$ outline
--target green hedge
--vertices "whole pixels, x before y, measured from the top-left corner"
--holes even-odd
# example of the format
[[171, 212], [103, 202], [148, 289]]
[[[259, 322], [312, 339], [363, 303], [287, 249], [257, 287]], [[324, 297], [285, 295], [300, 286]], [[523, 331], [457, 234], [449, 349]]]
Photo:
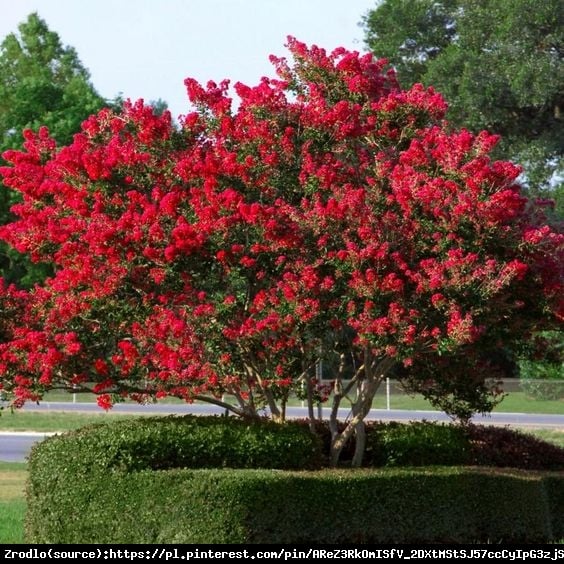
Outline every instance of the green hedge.
[[[37, 462], [47, 467], [51, 464], [61, 472], [74, 476], [83, 473], [89, 474], [93, 469], [131, 471], [150, 469], [155, 470], [175, 468], [244, 468], [313, 469], [322, 465], [321, 441], [304, 426], [290, 422], [282, 425], [267, 420], [249, 421], [232, 417], [202, 417], [188, 416], [146, 417], [88, 426], [66, 434], [51, 437], [41, 443], [41, 448], [34, 451], [31, 464]], [[60, 468], [60, 462], [64, 460], [64, 467]]]
[[364, 462], [366, 466], [393, 466], [464, 465], [470, 461], [470, 443], [468, 439], [466, 429], [460, 426], [440, 424], [429, 422], [414, 422], [408, 423], [391, 422], [374, 424], [369, 427], [367, 435], [367, 444]]
[[[90, 476], [59, 484], [43, 479], [55, 470], [43, 468], [36, 460], [31, 467], [27, 522], [27, 542], [42, 543], [325, 543], [505, 542], [545, 542], [560, 537], [562, 531], [554, 528], [561, 525], [563, 477], [468, 468], [325, 470], [303, 472], [274, 470], [220, 469], [149, 471], [107, 473], [96, 469]], [[558, 490], [561, 497], [548, 499]]]
[[[406, 469], [318, 470], [324, 461], [321, 440], [300, 423], [248, 422], [235, 418], [186, 416], [141, 418], [88, 427], [48, 439], [34, 447], [30, 456], [26, 524], [27, 541], [41, 543], [319, 543], [478, 542], [497, 541], [535, 542], [564, 538], [564, 475], [556, 473], [536, 473], [456, 466]], [[461, 439], [460, 428], [425, 424], [407, 425], [383, 424], [369, 434], [369, 452], [374, 464], [380, 458], [387, 464], [452, 464], [468, 456], [467, 442]]]
[[[432, 465], [459, 466], [482, 466], [544, 471], [564, 471], [564, 448], [540, 439], [529, 434], [508, 428], [489, 425], [471, 425], [465, 426], [430, 421], [412, 422], [398, 422], [366, 421], [366, 449], [362, 465], [367, 467], [428, 466]], [[322, 441], [324, 457], [329, 458], [331, 435], [327, 421], [316, 424], [316, 430]], [[340, 460], [342, 466], [350, 465], [354, 452], [354, 441], [350, 440], [343, 449]], [[342, 423], [340, 431], [345, 427]]]
[[547, 476], [544, 480], [549, 502], [553, 537], [561, 541], [564, 539], [564, 474], [560, 473], [557, 475], [555, 474]]

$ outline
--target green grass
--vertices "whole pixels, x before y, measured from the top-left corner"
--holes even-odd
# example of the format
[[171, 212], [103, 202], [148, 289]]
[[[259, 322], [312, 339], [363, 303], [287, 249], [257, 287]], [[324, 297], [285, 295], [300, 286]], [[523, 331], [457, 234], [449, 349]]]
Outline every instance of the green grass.
[[0, 545], [9, 544], [22, 544], [24, 541], [24, 520], [26, 505], [24, 499], [16, 499], [6, 502], [0, 501]]
[[[71, 402], [75, 401], [81, 403], [95, 403], [97, 398], [96, 394], [86, 392], [74, 394], [67, 392], [58, 390], [56, 391], [50, 391], [45, 393], [43, 400], [45, 402]], [[159, 403], [182, 404], [186, 402], [178, 398], [168, 397], [158, 401]], [[126, 403], [137, 403], [131, 400], [126, 400]]]
[[123, 414], [107, 413], [101, 410], [99, 413], [82, 413], [60, 412], [55, 411], [49, 412], [37, 412], [15, 411], [11, 412], [6, 410], [0, 415], [0, 431], [26, 431], [51, 432], [72, 430], [88, 424], [99, 423], [106, 423], [116, 418], [130, 418], [135, 415]]
[[554, 414], [559, 415], [564, 414], [564, 400], [540, 400], [532, 399], [522, 392], [513, 392], [508, 394], [498, 406], [493, 410], [498, 412], [531, 413]]
[[23, 542], [23, 527], [26, 503], [24, 495], [25, 485], [25, 481], [27, 477], [27, 464], [23, 463], [14, 463], [0, 462], [0, 544], [15, 544]]
[[534, 430], [527, 430], [526, 432], [534, 436], [547, 442], [552, 443], [564, 449], [564, 430], [552, 430], [536, 429]]
[[[539, 400], [531, 398], [521, 391], [511, 391], [493, 411], [502, 412], [552, 414], [564, 414], [564, 400]], [[426, 411], [435, 409], [427, 400], [420, 395], [411, 396], [403, 393], [393, 393], [393, 385], [390, 399], [390, 409], [409, 410], [421, 410]], [[44, 402], [73, 402], [73, 395], [65, 392], [56, 391], [45, 394]], [[373, 407], [377, 409], [386, 409], [385, 385], [381, 385], [376, 396]], [[92, 403], [96, 400], [96, 395], [83, 393], [84, 394], [76, 394], [76, 401]], [[158, 403], [173, 404], [183, 404], [182, 400], [175, 398], [166, 398]], [[302, 402], [294, 397], [289, 400], [289, 406], [299, 406]]]
[[[550, 414], [564, 414], [564, 400], [540, 400], [532, 399], [522, 392], [510, 392], [499, 405], [495, 407], [494, 412], [507, 413], [527, 413]], [[410, 396], [406, 394], [391, 394], [390, 399], [390, 408], [401, 410], [419, 410], [423, 411], [436, 410], [427, 400], [420, 395]], [[379, 391], [373, 404], [373, 408], [380, 409], [386, 409], [386, 399], [385, 392]]]
[[4, 502], [22, 498], [24, 492], [25, 480], [27, 472], [27, 463], [5, 462], [0, 462], [0, 501]]

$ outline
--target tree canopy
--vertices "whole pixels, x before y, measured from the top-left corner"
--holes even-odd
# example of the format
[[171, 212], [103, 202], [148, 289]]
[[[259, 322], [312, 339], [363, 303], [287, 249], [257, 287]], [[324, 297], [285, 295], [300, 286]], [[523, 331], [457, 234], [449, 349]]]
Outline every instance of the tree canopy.
[[[509, 158], [524, 165], [529, 189], [538, 194], [549, 188], [563, 206], [562, 191], [564, 133], [562, 110], [564, 99], [564, 67], [562, 63], [564, 39], [564, 14], [560, 0], [535, 1], [531, 0], [383, 0], [363, 18], [366, 45], [378, 56], [388, 58], [396, 69], [401, 83], [407, 88], [418, 82], [436, 87], [449, 102], [448, 119], [457, 127], [463, 126], [476, 131], [484, 129], [503, 135], [496, 152], [497, 157]], [[555, 181], [560, 181], [559, 187], [554, 186]]]
[[[340, 48], [329, 54], [289, 38], [292, 61], [271, 57], [279, 76], [254, 86], [234, 85], [241, 102], [233, 111], [227, 81], [204, 85], [187, 78], [185, 87], [195, 108], [176, 129], [167, 110], [160, 114], [141, 102], [125, 104], [121, 111], [106, 109], [86, 120], [71, 144], [59, 149], [46, 128], [26, 133], [25, 149], [4, 154], [10, 165], [0, 169], [6, 185], [24, 196], [13, 210], [18, 218], [0, 230], [1, 238], [36, 261], [52, 260], [55, 274], [29, 291], [3, 286], [0, 295], [0, 385], [16, 405], [40, 398], [45, 390], [56, 388], [97, 394], [102, 408], [128, 397], [141, 402], [166, 396], [213, 402], [243, 416], [256, 417], [266, 407], [272, 417], [282, 420], [289, 393], [302, 390], [307, 398], [312, 421], [315, 398], [326, 399], [328, 391], [312, 375], [319, 360], [334, 364], [331, 425], [334, 462], [351, 435], [357, 435], [356, 464], [362, 456], [363, 422], [380, 382], [397, 366], [419, 368], [406, 381], [454, 414], [490, 409], [497, 390], [491, 351], [526, 340], [533, 329], [554, 327], [562, 318], [562, 236], [546, 225], [542, 208], [522, 195], [517, 165], [489, 157], [498, 138], [486, 132], [452, 131], [444, 125], [445, 101], [435, 90], [418, 85], [402, 91], [385, 61]], [[353, 410], [344, 430], [338, 424], [338, 409], [348, 398]]]
[[0, 45], [0, 131], [2, 135], [1, 148], [5, 149], [20, 146], [23, 141], [22, 133], [24, 129], [36, 130], [41, 126], [46, 126], [58, 143], [67, 144], [72, 141], [72, 137], [80, 128], [81, 121], [104, 106], [104, 101], [95, 90], [90, 81], [89, 73], [80, 61], [74, 47], [63, 46], [57, 33], [49, 30], [45, 21], [34, 13], [18, 26], [19, 33], [9, 34]]
[[[91, 84], [89, 74], [82, 64], [73, 48], [63, 46], [57, 33], [50, 31], [46, 23], [34, 12], [18, 28], [19, 33], [12, 33], [5, 37], [0, 46], [0, 154], [7, 149], [22, 147], [24, 129], [36, 130], [41, 126], [47, 126], [54, 139], [61, 144], [71, 143], [73, 134], [80, 130], [80, 125], [83, 120], [103, 107], [105, 102]], [[44, 276], [45, 269], [37, 266], [31, 267], [15, 253], [3, 249], [0, 267], [7, 279], [28, 285]], [[10, 216], [9, 209], [13, 202], [8, 191], [0, 185], [0, 223], [6, 223]]]

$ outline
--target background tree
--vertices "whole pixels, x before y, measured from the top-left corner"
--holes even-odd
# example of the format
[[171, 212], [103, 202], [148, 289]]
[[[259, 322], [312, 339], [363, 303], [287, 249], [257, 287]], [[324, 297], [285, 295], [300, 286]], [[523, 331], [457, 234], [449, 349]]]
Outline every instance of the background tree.
[[449, 102], [448, 120], [456, 127], [464, 126], [476, 131], [484, 129], [501, 134], [502, 139], [495, 152], [496, 157], [511, 159], [524, 165], [527, 184], [533, 193], [555, 197], [558, 202], [560, 216], [564, 211], [564, 202], [562, 190], [564, 133], [562, 110], [564, 99], [564, 67], [562, 60], [564, 47], [564, 14], [560, 0], [537, 1], [533, 0], [383, 0], [363, 18], [366, 44], [377, 56], [387, 57], [396, 69], [402, 86], [408, 87], [418, 82], [436, 87]]
[[[314, 386], [311, 372], [319, 360], [337, 359], [331, 402], [332, 457], [335, 464], [348, 440], [356, 436], [355, 465], [362, 461], [365, 418], [380, 384], [396, 365], [421, 368], [414, 383], [456, 416], [461, 400], [467, 411], [490, 409], [497, 390], [489, 383], [491, 351], [527, 340], [533, 329], [554, 327], [562, 315], [562, 237], [545, 224], [542, 209], [521, 195], [517, 165], [489, 158], [497, 138], [485, 132], [452, 131], [444, 127], [445, 100], [433, 90], [418, 85], [402, 91], [383, 60], [337, 48], [332, 54], [290, 38], [291, 62], [273, 57], [278, 79], [264, 79], [256, 86], [234, 85], [241, 103], [232, 111], [227, 82], [203, 86], [192, 79], [185, 80], [191, 103], [196, 107], [176, 129], [167, 110], [160, 115], [150, 105], [126, 103], [120, 111], [105, 109], [87, 120], [71, 144], [58, 150], [46, 128], [25, 134], [24, 150], [5, 153], [11, 165], [0, 169], [6, 185], [23, 194], [23, 202], [13, 208], [18, 219], [0, 229], [0, 237], [36, 261], [53, 260], [54, 275], [27, 293], [1, 287], [0, 307], [19, 312], [0, 327], [0, 384], [18, 405], [53, 388], [94, 393], [103, 408], [128, 396], [139, 401], [167, 396], [206, 400], [248, 417], [257, 417], [266, 406], [272, 417], [282, 421], [289, 392], [305, 386], [312, 420], [314, 396], [323, 392]], [[428, 369], [452, 357], [466, 360], [454, 368], [430, 373]], [[352, 412], [343, 429], [338, 423], [338, 409], [348, 401]]]
[[157, 115], [161, 115], [166, 111], [168, 110], [168, 103], [164, 100], [160, 98], [156, 99], [158, 100], [151, 100], [148, 105], [152, 107], [155, 114]]
[[[41, 126], [47, 126], [53, 137], [61, 145], [71, 143], [73, 134], [79, 131], [81, 122], [106, 104], [91, 84], [89, 74], [80, 61], [74, 48], [63, 46], [57, 33], [50, 31], [46, 23], [34, 12], [18, 27], [19, 33], [12, 33], [5, 37], [0, 47], [0, 156], [6, 149], [21, 147], [23, 140], [22, 132], [26, 129], [36, 130]], [[3, 246], [0, 250], [0, 269], [6, 279], [27, 286], [44, 277], [48, 267], [31, 265], [15, 252]], [[5, 224], [10, 218], [10, 206], [14, 203], [13, 194], [0, 185], [0, 223]]]

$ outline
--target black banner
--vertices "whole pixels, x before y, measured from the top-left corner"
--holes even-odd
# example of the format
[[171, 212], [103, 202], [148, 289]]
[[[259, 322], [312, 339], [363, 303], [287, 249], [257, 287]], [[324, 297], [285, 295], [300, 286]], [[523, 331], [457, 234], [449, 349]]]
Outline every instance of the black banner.
[[564, 545], [560, 548], [556, 545], [506, 545], [440, 545], [440, 548], [434, 547], [410, 545], [348, 546], [328, 546], [228, 545], [44, 545], [13, 545], [2, 547], [1, 559], [5, 561], [50, 560], [100, 560], [119, 563], [150, 561], [164, 562], [214, 560], [267, 561], [326, 560], [415, 560], [421, 562], [431, 562], [444, 559], [454, 560], [513, 561], [523, 561], [531, 559], [539, 561], [564, 561]]

